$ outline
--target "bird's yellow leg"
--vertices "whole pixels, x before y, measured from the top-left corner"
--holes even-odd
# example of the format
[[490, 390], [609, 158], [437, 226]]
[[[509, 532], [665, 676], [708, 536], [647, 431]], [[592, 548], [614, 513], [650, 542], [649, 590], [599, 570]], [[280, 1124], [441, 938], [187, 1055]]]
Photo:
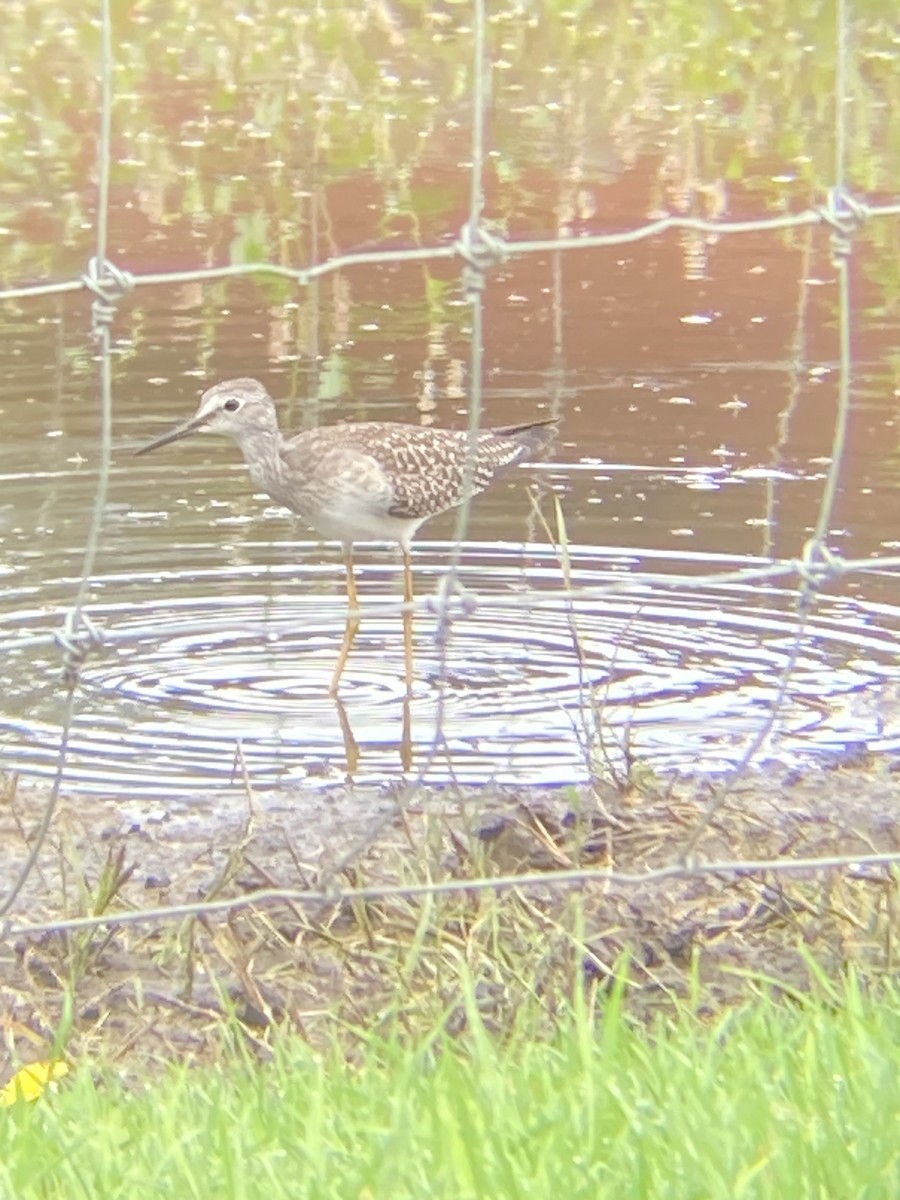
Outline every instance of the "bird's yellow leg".
[[355, 581], [352, 551], [352, 545], [345, 545], [344, 550], [344, 558], [346, 573], [346, 586], [348, 601], [348, 610], [343, 638], [328, 694], [333, 697], [337, 695], [342, 674], [360, 625], [358, 596]]

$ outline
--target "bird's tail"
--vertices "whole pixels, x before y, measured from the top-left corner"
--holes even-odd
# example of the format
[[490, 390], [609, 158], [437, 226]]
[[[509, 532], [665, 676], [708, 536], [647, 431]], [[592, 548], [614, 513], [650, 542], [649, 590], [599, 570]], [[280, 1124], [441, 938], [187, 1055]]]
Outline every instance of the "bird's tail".
[[558, 421], [555, 417], [530, 423], [491, 428], [491, 432], [498, 437], [508, 438], [520, 444], [525, 452], [521, 458], [530, 457], [545, 449], [556, 435]]

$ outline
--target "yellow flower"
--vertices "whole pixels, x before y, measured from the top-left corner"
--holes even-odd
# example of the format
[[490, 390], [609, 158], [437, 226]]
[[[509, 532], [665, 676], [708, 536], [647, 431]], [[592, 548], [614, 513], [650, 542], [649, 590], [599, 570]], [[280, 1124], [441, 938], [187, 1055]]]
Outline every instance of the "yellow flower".
[[66, 1075], [70, 1069], [67, 1063], [61, 1060], [44, 1060], [31, 1063], [19, 1069], [4, 1087], [0, 1091], [0, 1107], [8, 1107], [20, 1102], [32, 1102], [40, 1098], [52, 1083]]

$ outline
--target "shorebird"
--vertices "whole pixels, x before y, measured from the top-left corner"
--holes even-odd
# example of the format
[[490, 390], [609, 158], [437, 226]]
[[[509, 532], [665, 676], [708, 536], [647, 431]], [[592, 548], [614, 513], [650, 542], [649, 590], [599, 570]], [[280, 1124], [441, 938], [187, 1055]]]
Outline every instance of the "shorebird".
[[275, 402], [261, 383], [249, 377], [220, 382], [203, 393], [196, 415], [136, 451], [138, 456], [200, 431], [229, 435], [240, 447], [253, 483], [323, 536], [341, 541], [345, 566], [348, 609], [344, 634], [328, 694], [335, 696], [359, 626], [360, 615], [353, 560], [353, 543], [362, 540], [393, 542], [401, 547], [404, 577], [404, 652], [407, 692], [411, 690], [413, 670], [411, 542], [425, 520], [460, 505], [467, 496], [483, 491], [499, 471], [528, 459], [551, 440], [556, 422], [548, 419], [479, 431], [471, 443], [469, 431], [387, 422], [345, 423], [306, 430], [286, 438], [279, 429]]

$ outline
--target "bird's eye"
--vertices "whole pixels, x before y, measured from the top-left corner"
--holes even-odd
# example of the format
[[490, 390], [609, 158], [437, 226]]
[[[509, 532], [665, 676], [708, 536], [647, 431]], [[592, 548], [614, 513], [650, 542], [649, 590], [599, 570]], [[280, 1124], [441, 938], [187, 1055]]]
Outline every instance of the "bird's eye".
[[234, 398], [230, 398], [224, 402], [223, 409], [230, 412], [234, 412], [238, 410], [240, 406], [240, 401]]

